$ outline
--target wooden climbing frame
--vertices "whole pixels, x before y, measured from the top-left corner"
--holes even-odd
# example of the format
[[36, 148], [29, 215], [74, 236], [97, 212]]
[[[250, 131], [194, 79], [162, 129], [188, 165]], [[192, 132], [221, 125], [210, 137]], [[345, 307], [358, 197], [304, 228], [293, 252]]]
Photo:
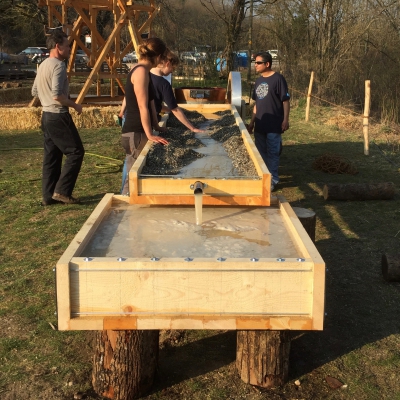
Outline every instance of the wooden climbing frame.
[[[71, 46], [71, 55], [69, 59], [67, 70], [69, 79], [74, 76], [88, 76], [76, 100], [78, 104], [86, 103], [85, 97], [93, 83], [97, 81], [97, 97], [90, 100], [98, 102], [114, 100], [122, 100], [122, 96], [118, 96], [115, 82], [124, 94], [124, 79], [127, 73], [121, 73], [122, 59], [129, 52], [133, 50], [138, 51], [138, 47], [142, 40], [141, 35], [149, 31], [152, 22], [159, 10], [155, 4], [155, 0], [134, 1], [130, 0], [38, 0], [38, 7], [48, 7], [48, 25], [45, 32], [60, 27], [67, 33]], [[113, 15], [113, 24], [111, 33], [106, 35], [100, 33], [97, 23], [97, 18], [100, 11], [110, 11]], [[87, 72], [79, 72], [74, 70], [76, 54], [79, 47], [85, 52], [89, 59]], [[91, 33], [91, 45], [89, 49], [81, 39], [82, 32], [86, 26]], [[101, 96], [101, 82], [105, 79], [110, 79], [110, 96]], [[120, 33], [125, 26], [129, 29], [130, 41], [124, 46], [121, 42]], [[74, 15], [74, 21], [71, 20], [70, 15]]]

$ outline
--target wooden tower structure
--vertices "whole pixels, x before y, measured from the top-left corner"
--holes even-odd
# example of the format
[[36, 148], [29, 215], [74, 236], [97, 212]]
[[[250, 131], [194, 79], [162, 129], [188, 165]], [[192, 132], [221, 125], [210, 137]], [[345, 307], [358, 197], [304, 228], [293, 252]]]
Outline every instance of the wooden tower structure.
[[[67, 34], [71, 45], [71, 55], [68, 63], [67, 70], [69, 79], [74, 76], [86, 76], [86, 80], [76, 100], [77, 104], [88, 103], [85, 98], [92, 83], [97, 82], [97, 96], [89, 101], [106, 102], [122, 100], [123, 96], [118, 95], [117, 85], [120, 89], [120, 93], [124, 93], [124, 84], [123, 80], [126, 76], [127, 70], [122, 68], [122, 58], [132, 50], [138, 51], [138, 47], [142, 40], [142, 34], [149, 32], [151, 23], [159, 10], [153, 0], [38, 0], [38, 7], [48, 7], [48, 25], [45, 29], [47, 33], [51, 29], [61, 28]], [[97, 20], [99, 13], [104, 11], [113, 13], [112, 30], [106, 34], [101, 34], [98, 28]], [[76, 71], [75, 64], [76, 51], [80, 48], [85, 52], [89, 59], [84, 71]], [[101, 96], [101, 85], [104, 79], [110, 80], [110, 95]], [[121, 31], [125, 26], [129, 30], [130, 42], [122, 44], [121, 39]], [[81, 38], [84, 31], [89, 31], [91, 36], [90, 48]]]

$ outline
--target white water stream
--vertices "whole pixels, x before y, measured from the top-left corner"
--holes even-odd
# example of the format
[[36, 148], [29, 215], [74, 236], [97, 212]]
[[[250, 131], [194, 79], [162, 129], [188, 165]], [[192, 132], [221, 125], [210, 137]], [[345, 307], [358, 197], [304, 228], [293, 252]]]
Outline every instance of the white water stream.
[[[201, 141], [205, 145], [203, 147], [192, 150], [204, 155], [203, 157], [182, 168], [176, 176], [189, 177], [201, 177], [220, 178], [237, 176], [238, 172], [233, 165], [231, 160], [221, 142], [219, 142], [211, 138], [208, 133], [196, 133], [195, 137]], [[201, 129], [206, 130], [213, 121], [214, 120], [207, 120], [198, 128]]]

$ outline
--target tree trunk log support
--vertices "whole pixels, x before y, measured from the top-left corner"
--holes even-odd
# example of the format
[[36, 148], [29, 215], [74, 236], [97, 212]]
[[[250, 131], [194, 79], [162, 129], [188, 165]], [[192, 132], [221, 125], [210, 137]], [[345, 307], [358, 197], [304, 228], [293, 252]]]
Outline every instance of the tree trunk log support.
[[391, 282], [400, 282], [400, 254], [394, 255], [389, 255], [383, 254], [382, 257], [381, 261], [382, 273], [385, 280]]
[[97, 394], [109, 399], [118, 400], [127, 400], [136, 399], [142, 396], [151, 389], [154, 379], [158, 360], [159, 338], [159, 330], [153, 330], [144, 331], [138, 330], [123, 330], [119, 331], [107, 330], [102, 331], [97, 331], [95, 337], [95, 352], [93, 360], [93, 366], [92, 379], [93, 387]]
[[355, 183], [345, 184], [326, 184], [323, 189], [323, 196], [325, 200], [386, 200], [394, 198], [395, 188], [393, 182], [385, 182], [387, 183], [365, 184], [359, 184]]
[[288, 379], [290, 344], [291, 338], [290, 331], [252, 330], [254, 331], [237, 331], [237, 342], [236, 367], [241, 378], [245, 383], [266, 388], [270, 388], [283, 385]]
[[297, 207], [293, 207], [293, 211], [294, 211], [297, 217], [298, 217], [304, 228], [314, 243], [315, 243], [316, 223], [316, 213], [310, 210], [303, 208]]

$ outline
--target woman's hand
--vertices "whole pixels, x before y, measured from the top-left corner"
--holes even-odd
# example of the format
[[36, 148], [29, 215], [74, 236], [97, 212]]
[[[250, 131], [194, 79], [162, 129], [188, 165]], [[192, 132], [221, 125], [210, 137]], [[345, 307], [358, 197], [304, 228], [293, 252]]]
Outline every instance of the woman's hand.
[[209, 131], [200, 129], [197, 128], [194, 128], [193, 130], [192, 128], [192, 132], [197, 133], [206, 133]]
[[159, 136], [154, 135], [150, 135], [149, 137], [148, 135], [148, 140], [153, 142], [158, 143], [165, 145], [167, 145], [170, 143], [167, 140]]

